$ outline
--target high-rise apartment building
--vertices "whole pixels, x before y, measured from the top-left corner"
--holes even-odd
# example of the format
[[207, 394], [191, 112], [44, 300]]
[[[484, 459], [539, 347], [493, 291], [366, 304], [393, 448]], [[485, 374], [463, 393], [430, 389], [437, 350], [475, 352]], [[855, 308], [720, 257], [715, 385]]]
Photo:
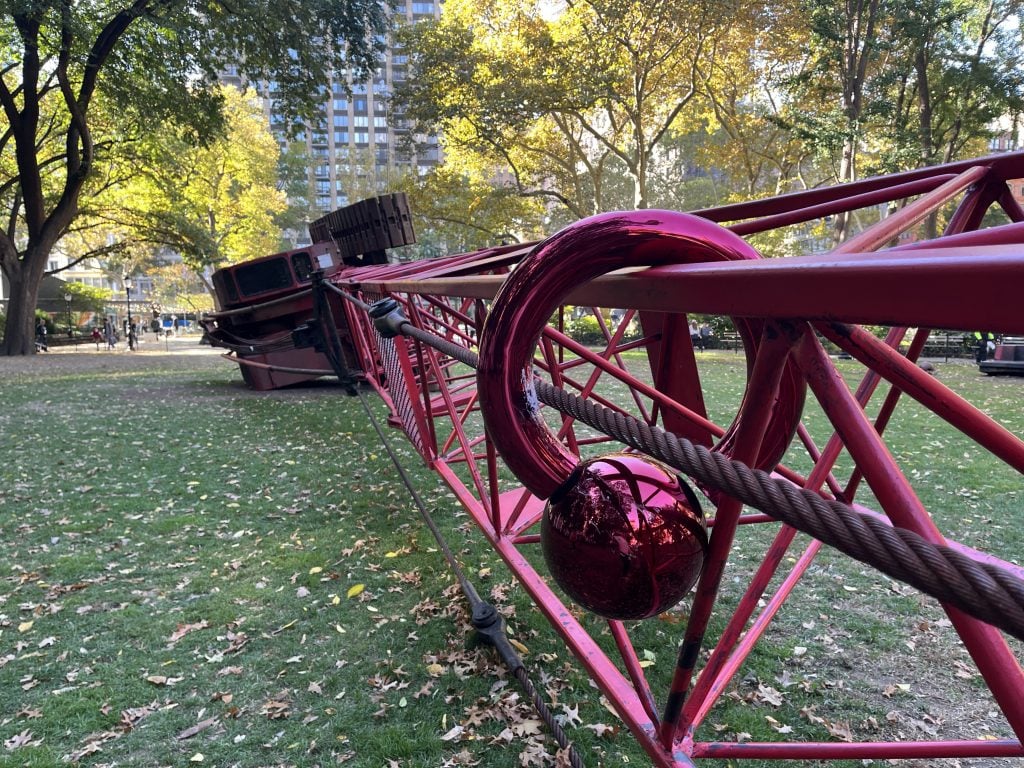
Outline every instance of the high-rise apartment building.
[[[273, 82], [263, 83], [256, 87], [262, 97], [269, 124], [283, 150], [297, 143], [304, 144], [309, 159], [308, 180], [313, 217], [383, 191], [394, 176], [410, 173], [424, 174], [441, 160], [437, 135], [412, 135], [410, 123], [391, 98], [395, 87], [407, 78], [408, 55], [389, 33], [382, 41], [385, 47], [378, 65], [367, 81], [353, 82], [350, 71], [334, 73], [329, 84], [330, 96], [317, 116], [296, 134], [284, 114], [276, 109], [277, 84]], [[410, 0], [389, 0], [393, 27], [439, 18], [442, 1], [414, 2]], [[222, 72], [222, 82], [240, 86], [245, 85], [234, 67]], [[306, 233], [297, 233], [300, 245]]]

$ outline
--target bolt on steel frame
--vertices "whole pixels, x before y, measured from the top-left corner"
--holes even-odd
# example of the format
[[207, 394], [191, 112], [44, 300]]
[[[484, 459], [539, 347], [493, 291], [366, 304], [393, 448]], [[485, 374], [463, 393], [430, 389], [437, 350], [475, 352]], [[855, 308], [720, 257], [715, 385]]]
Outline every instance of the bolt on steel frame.
[[[409, 337], [382, 338], [359, 307], [342, 302], [362, 368], [390, 411], [390, 419], [451, 490], [657, 766], [681, 768], [702, 758], [837, 759], [1024, 756], [1024, 670], [1000, 631], [951, 607], [946, 613], [1016, 738], [895, 742], [728, 742], [699, 739], [697, 731], [813, 561], [821, 543], [813, 541], [795, 557], [787, 556], [797, 530], [782, 524], [701, 667], [698, 662], [739, 526], [777, 524], [717, 489], [703, 488], [714, 508], [708, 557], [690, 609], [674, 678], [667, 691], [651, 690], [625, 622], [607, 622], [617, 652], [607, 654], [528, 556], [536, 545], [545, 496], [558, 473], [545, 466], [543, 441], [552, 440], [569, 453], [591, 455], [610, 440], [549, 409], [539, 412], [548, 426], [524, 424], [515, 397], [531, 406], [529, 378], [535, 376], [744, 462], [941, 543], [947, 543], [886, 443], [886, 429], [900, 403], [909, 397], [973, 441], [994, 460], [1024, 474], [1024, 441], [915, 365], [932, 329], [983, 329], [1024, 335], [1019, 302], [1024, 281], [1024, 212], [1009, 192], [1006, 180], [1024, 177], [1024, 152], [985, 158], [683, 215], [654, 210], [609, 214], [579, 223], [540, 245], [510, 246], [423, 262], [349, 269], [330, 278], [333, 284], [367, 302], [387, 296], [398, 301], [412, 325], [481, 354], [480, 373]], [[686, 313], [730, 316], [742, 337], [748, 373], [746, 390], [730, 425], [709, 418]], [[740, 238], [845, 212], [893, 203], [903, 207], [825, 254], [764, 260]], [[603, 341], [596, 348], [575, 342], [565, 331], [566, 306], [588, 307]], [[887, 248], [930, 214], [954, 205], [942, 237]], [[824, 338], [862, 365], [862, 378], [852, 392], [822, 345]], [[832, 430], [821, 444], [800, 420], [805, 394], [817, 400]], [[788, 450], [802, 450], [811, 468], [804, 475], [779, 463]], [[961, 546], [971, 556], [1024, 578], [1022, 568]], [[983, 215], [995, 205], [1011, 223], [981, 229]], [[878, 509], [854, 504], [866, 483]], [[838, 461], [844, 450], [854, 466], [844, 483]], [[889, 326], [882, 340], [861, 325]], [[866, 408], [881, 395], [883, 401], [872, 419]], [[610, 321], [598, 308], [620, 309]]]

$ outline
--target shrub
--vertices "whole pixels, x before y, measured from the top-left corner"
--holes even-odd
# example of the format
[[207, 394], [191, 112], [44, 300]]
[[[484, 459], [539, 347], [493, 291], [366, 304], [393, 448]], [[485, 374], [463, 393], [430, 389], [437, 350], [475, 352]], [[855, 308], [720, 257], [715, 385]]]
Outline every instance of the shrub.
[[592, 315], [585, 315], [578, 318], [570, 320], [566, 325], [566, 334], [571, 338], [579, 343], [588, 345], [600, 343], [604, 341], [604, 336], [601, 331], [597, 318]]

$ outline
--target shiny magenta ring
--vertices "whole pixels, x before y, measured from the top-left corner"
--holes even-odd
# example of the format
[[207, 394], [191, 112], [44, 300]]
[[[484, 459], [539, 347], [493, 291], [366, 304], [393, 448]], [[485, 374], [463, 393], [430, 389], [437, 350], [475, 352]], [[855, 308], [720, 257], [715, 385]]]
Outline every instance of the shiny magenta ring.
[[[571, 225], [538, 246], [512, 272], [497, 295], [481, 336], [478, 392], [488, 434], [508, 467], [530, 491], [542, 499], [550, 496], [575, 468], [578, 459], [563, 446], [542, 420], [533, 384], [532, 361], [537, 342], [550, 316], [574, 288], [608, 272], [630, 266], [648, 266], [728, 260], [758, 259], [758, 253], [738, 236], [708, 220], [677, 212], [651, 210], [597, 215]], [[756, 465], [762, 468], [773, 467], [785, 452], [798, 422], [805, 392], [803, 380], [790, 362], [783, 374], [778, 397]], [[733, 320], [746, 350], [749, 370], [764, 324], [761, 320], [738, 318]], [[731, 428], [715, 448], [727, 454]]]

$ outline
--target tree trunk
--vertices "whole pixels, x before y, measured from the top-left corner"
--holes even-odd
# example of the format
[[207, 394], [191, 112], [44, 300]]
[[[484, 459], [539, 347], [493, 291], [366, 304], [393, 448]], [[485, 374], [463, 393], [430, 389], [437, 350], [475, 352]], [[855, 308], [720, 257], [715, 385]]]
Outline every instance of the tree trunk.
[[[919, 145], [921, 165], [930, 165], [933, 159], [932, 116], [932, 109], [928, 71], [928, 61], [927, 40], [919, 46], [915, 59], [915, 69], [918, 83], [919, 125], [920, 141]], [[934, 211], [924, 220], [924, 239], [934, 239], [938, 233], [938, 212]]]
[[[846, 138], [843, 144], [839, 177], [839, 182], [844, 183], [856, 181], [856, 168], [855, 164], [857, 137], [851, 135]], [[851, 213], [843, 211], [837, 214], [834, 221], [833, 238], [834, 244], [838, 245], [847, 239], [851, 217]]]
[[[0, 354], [7, 356], [27, 355], [35, 353], [35, 313], [42, 274], [36, 278], [24, 264], [20, 263], [8, 276], [11, 293], [8, 303], [3, 343], [0, 347]], [[46, 264], [46, 259], [37, 259], [40, 265]], [[33, 264], [32, 260], [28, 259], [27, 264]]]

